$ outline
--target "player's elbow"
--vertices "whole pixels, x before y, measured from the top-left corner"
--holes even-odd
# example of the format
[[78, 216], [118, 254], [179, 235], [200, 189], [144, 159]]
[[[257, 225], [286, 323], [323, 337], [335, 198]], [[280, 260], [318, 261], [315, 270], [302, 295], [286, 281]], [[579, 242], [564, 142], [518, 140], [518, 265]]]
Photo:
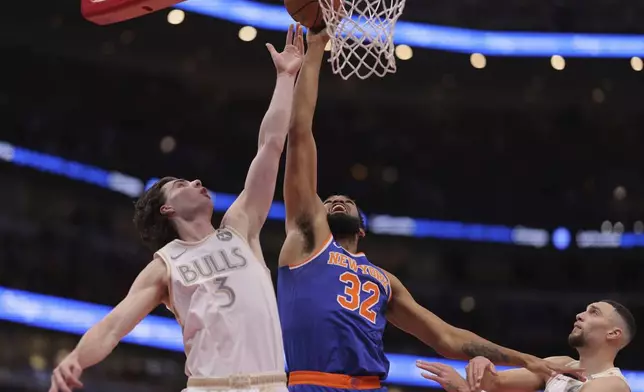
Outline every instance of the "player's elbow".
[[273, 134], [267, 136], [263, 141], [262, 145], [260, 145], [260, 149], [270, 153], [274, 153], [279, 155], [283, 152], [286, 139], [286, 135], [278, 134]]
[[314, 105], [309, 105], [305, 107], [294, 108], [291, 120], [289, 131], [289, 135], [300, 133], [312, 133], [312, 125], [313, 121]]

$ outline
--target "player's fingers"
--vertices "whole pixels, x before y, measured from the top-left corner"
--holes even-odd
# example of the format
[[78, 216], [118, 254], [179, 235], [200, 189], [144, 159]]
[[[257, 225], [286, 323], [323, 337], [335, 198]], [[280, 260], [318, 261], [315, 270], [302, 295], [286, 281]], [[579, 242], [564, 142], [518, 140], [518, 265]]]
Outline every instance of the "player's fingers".
[[293, 24], [290, 24], [289, 27], [287, 35], [285, 47], [292, 44], [293, 40]]
[[56, 385], [56, 383], [53, 375], [52, 373], [51, 380], [51, 385], [49, 391], [50, 392], [58, 392]]
[[273, 45], [269, 43], [266, 43], [266, 46], [271, 55], [277, 55], [277, 52]]
[[476, 386], [476, 382], [475, 365], [471, 363], [470, 362], [466, 368], [466, 379], [470, 390], [474, 390]]
[[429, 373], [424, 372], [420, 375], [426, 379], [434, 381], [438, 383], [439, 384], [441, 384], [441, 380], [439, 377]]
[[72, 366], [71, 371], [73, 375], [79, 382], [81, 388], [83, 387], [83, 383], [80, 380], [83, 370], [81, 366], [77, 364], [76, 364]]
[[488, 366], [476, 366], [473, 371], [474, 376], [473, 383], [473, 388], [471, 388], [471, 390], [475, 390], [476, 389], [480, 386], [484, 373], [486, 370]]
[[440, 374], [442, 370], [441, 369], [438, 365], [440, 365], [436, 363], [432, 363], [422, 362], [421, 364], [417, 364], [418, 367], [429, 372], [436, 374]]
[[62, 392], [71, 392], [71, 389], [68, 387], [61, 374], [60, 371], [56, 370], [54, 372], [54, 377], [56, 384], [57, 388]]
[[300, 53], [303, 54], [304, 52], [304, 44], [303, 29], [302, 25], [298, 24], [297, 44], [297, 47]]
[[585, 369], [581, 368], [561, 367], [554, 367], [553, 365], [552, 369], [556, 372], [562, 374], [566, 374], [583, 382], [587, 381], [584, 375]]
[[489, 363], [488, 367], [487, 368], [490, 372], [492, 375], [497, 376], [498, 374], [496, 370], [495, 365], [493, 363]]
[[70, 369], [63, 367], [62, 366], [61, 371], [63, 378], [69, 386], [78, 388], [82, 387], [82, 385], [78, 379], [79, 378], [75, 377]]

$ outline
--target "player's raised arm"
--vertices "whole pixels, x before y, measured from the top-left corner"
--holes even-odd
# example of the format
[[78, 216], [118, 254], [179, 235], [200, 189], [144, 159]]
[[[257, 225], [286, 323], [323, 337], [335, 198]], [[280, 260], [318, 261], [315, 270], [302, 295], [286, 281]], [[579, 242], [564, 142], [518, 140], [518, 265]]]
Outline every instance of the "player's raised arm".
[[503, 347], [484, 339], [469, 331], [455, 327], [447, 323], [431, 312], [418, 304], [400, 281], [391, 274], [387, 273], [391, 283], [392, 297], [387, 313], [388, 320], [397, 327], [413, 335], [445, 357], [455, 359], [469, 359], [479, 356], [484, 356], [495, 364], [512, 366], [523, 367], [537, 374], [550, 377], [558, 373], [565, 373], [578, 374], [584, 370], [571, 368], [527, 354]]
[[[286, 208], [286, 220], [287, 240], [285, 245], [286, 253], [290, 253], [289, 248], [293, 248], [294, 254], [281, 257], [280, 264], [288, 263], [298, 257], [296, 248], [302, 249], [300, 245], [293, 244], [304, 242], [305, 253], [324, 241], [330, 232], [326, 220], [326, 212], [322, 203], [317, 194], [317, 151], [312, 129], [313, 118], [317, 103], [319, 78], [320, 70], [324, 54], [324, 48], [329, 38], [325, 32], [315, 34], [309, 30], [307, 36], [308, 48], [296, 86], [293, 113], [288, 136], [286, 166], [284, 186], [284, 196]], [[308, 238], [292, 238], [305, 234]]]
[[52, 374], [50, 392], [68, 392], [72, 389], [83, 387], [79, 379], [83, 369], [92, 366], [101, 361], [110, 354], [122, 338], [132, 331], [138, 323], [163, 301], [167, 292], [167, 270], [162, 260], [154, 259], [139, 275], [134, 282], [128, 294], [109, 314], [85, 333], [74, 350], [57, 366]]
[[276, 85], [270, 105], [260, 127], [258, 142], [258, 151], [250, 166], [243, 191], [227, 212], [222, 222], [222, 226], [230, 225], [248, 238], [257, 237], [267, 217], [273, 200], [280, 158], [283, 151], [291, 117], [293, 102], [293, 93], [296, 76], [302, 64], [304, 45], [301, 25], [296, 27], [290, 25], [285, 47], [283, 52], [278, 53], [271, 44], [266, 44], [275, 65], [277, 73]]

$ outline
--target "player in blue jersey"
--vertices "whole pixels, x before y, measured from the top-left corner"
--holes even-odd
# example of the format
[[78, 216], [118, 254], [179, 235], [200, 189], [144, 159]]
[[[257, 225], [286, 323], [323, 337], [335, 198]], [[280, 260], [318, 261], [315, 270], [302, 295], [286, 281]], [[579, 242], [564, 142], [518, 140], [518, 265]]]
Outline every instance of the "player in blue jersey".
[[278, 302], [289, 375], [289, 387], [295, 392], [326, 392], [330, 390], [376, 390], [381, 388], [380, 381], [387, 376], [389, 364], [384, 352], [382, 338], [387, 320], [447, 357], [465, 359], [483, 356], [498, 364], [519, 366], [547, 376], [562, 372], [579, 373], [572, 369], [496, 345], [468, 331], [451, 326], [417, 303], [398, 279], [370, 262], [364, 254], [357, 253], [358, 242], [365, 234], [358, 208], [353, 200], [345, 196], [333, 196], [322, 202], [317, 193], [317, 152], [312, 130], [312, 122], [316, 104], [319, 73], [328, 36], [309, 33], [307, 39], [309, 47], [296, 85], [293, 115], [288, 137], [284, 190], [287, 236], [281, 252], [278, 282]]

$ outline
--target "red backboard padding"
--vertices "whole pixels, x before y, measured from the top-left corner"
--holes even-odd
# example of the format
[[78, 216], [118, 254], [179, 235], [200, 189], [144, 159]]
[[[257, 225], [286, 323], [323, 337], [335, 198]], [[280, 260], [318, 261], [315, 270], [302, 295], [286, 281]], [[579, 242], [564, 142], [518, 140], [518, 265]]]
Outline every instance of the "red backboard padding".
[[81, 13], [87, 20], [100, 25], [107, 25], [138, 17], [160, 10], [165, 9], [184, 0], [81, 0]]

